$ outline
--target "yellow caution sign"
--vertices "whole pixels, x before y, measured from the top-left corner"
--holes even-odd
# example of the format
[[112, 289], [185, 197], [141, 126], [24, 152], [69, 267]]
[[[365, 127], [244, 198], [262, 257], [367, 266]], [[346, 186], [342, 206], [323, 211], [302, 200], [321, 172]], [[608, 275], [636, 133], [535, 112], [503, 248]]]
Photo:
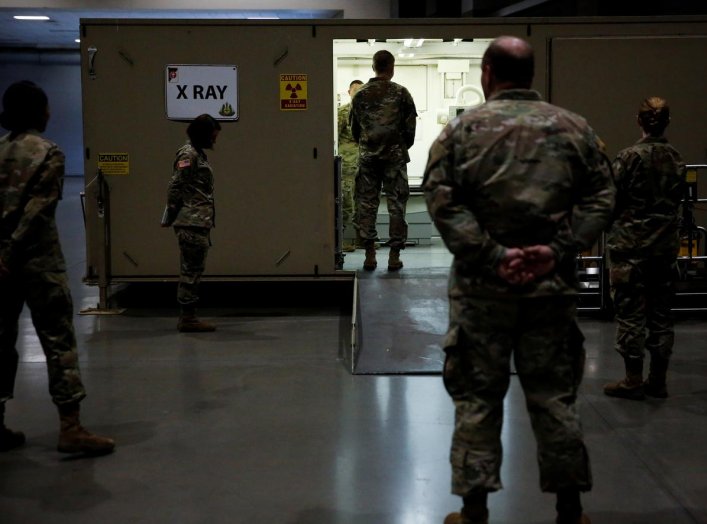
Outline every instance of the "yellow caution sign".
[[295, 111], [307, 109], [308, 91], [307, 87], [308, 79], [308, 74], [280, 74], [280, 109], [284, 111]]
[[129, 153], [98, 153], [98, 167], [104, 175], [124, 176], [129, 175]]

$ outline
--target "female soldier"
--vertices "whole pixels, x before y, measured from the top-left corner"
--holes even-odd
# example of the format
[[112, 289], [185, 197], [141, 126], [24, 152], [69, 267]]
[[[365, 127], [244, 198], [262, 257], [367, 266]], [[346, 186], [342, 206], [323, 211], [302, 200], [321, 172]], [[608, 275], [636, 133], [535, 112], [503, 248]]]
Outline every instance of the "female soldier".
[[[679, 153], [669, 144], [663, 134], [670, 121], [668, 102], [660, 97], [651, 97], [644, 100], [639, 109], [638, 124], [643, 130], [642, 138], [634, 145], [619, 152], [613, 164], [617, 189], [615, 220], [608, 234], [607, 243], [611, 290], [617, 322], [616, 349], [624, 358], [626, 374], [625, 378], [605, 386], [603, 391], [609, 396], [641, 400], [647, 395], [662, 398], [667, 397], [666, 374], [674, 340], [671, 301], [674, 294], [673, 279], [679, 246], [679, 207], [684, 195], [684, 165]], [[650, 353], [650, 370], [647, 381], [643, 382], [644, 349]]]
[[163, 227], [173, 226], [179, 243], [180, 255], [180, 274], [177, 297], [181, 309], [178, 330], [182, 332], [207, 332], [216, 330], [214, 325], [199, 320], [196, 315], [196, 305], [198, 301], [198, 288], [210, 244], [210, 229], [214, 227], [215, 213], [213, 191], [214, 182], [212, 170], [208, 162], [205, 150], [212, 149], [221, 128], [220, 124], [208, 114], [202, 114], [194, 119], [187, 128], [188, 142], [177, 151], [173, 167], [173, 175], [169, 185], [167, 204], [162, 222]]

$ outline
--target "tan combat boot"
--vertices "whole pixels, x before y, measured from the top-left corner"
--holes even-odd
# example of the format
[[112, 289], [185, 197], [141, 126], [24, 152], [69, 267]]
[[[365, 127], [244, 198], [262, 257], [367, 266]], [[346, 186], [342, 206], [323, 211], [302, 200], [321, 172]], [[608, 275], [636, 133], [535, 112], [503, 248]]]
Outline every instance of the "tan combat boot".
[[375, 245], [373, 241], [366, 241], [365, 252], [365, 259], [363, 265], [364, 270], [370, 271], [375, 270], [377, 266]]
[[476, 491], [470, 493], [463, 498], [464, 504], [462, 508], [459, 512], [450, 513], [444, 520], [444, 524], [488, 524], [489, 514], [487, 506], [487, 492], [480, 491]]
[[400, 270], [403, 266], [403, 262], [400, 258], [400, 249], [391, 248], [389, 253], [388, 266], [388, 271], [396, 271]]
[[115, 443], [113, 439], [91, 433], [81, 426], [79, 418], [79, 407], [78, 403], [73, 403], [59, 406], [60, 422], [60, 432], [57, 450], [62, 453], [83, 453], [97, 455], [111, 453], [115, 447]]
[[605, 385], [603, 391], [608, 396], [633, 400], [645, 400], [645, 395], [642, 372], [643, 370], [643, 361], [640, 359], [625, 359], [626, 377], [617, 382]]
[[179, 319], [177, 328], [179, 332], [191, 333], [200, 332], [212, 332], [216, 330], [216, 326], [212, 324], [199, 320], [193, 307], [183, 307], [182, 312]]
[[12, 430], [6, 427], [4, 423], [5, 404], [0, 402], [0, 452], [4, 452], [22, 446], [25, 442], [25, 435], [21, 432]]

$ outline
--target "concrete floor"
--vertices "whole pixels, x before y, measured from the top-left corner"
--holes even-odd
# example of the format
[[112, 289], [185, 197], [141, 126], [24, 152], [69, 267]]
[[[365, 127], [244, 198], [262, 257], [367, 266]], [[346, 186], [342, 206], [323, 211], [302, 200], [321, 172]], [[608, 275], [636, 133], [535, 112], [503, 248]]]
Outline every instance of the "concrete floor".
[[[0, 456], [0, 524], [223, 523], [269, 524], [438, 524], [460, 501], [449, 494], [448, 450], [454, 413], [439, 376], [351, 376], [336, 353], [342, 322], [337, 308], [323, 306], [273, 311], [234, 312], [203, 309], [219, 326], [217, 333], [188, 335], [175, 332], [175, 310], [129, 311], [120, 317], [76, 316], [83, 377], [89, 394], [83, 405], [83, 421], [88, 428], [114, 436], [119, 446], [113, 455], [92, 459], [65, 458], [55, 451], [58, 421], [47, 392], [45, 364], [28, 317], [23, 317], [20, 342], [21, 360], [15, 399], [8, 403], [7, 423], [27, 433], [27, 446]], [[594, 524], [707, 524], [707, 376], [707, 324], [704, 317], [682, 317], [678, 323], [676, 349], [669, 381], [671, 397], [665, 401], [630, 402], [606, 398], [601, 392], [602, 383], [620, 376], [621, 364], [612, 349], [614, 324], [589, 318], [581, 319], [589, 355], [580, 403], [596, 486], [583, 500]], [[505, 489], [489, 498], [492, 524], [549, 524], [554, 522], [553, 496], [539, 493], [534, 442], [519, 386], [514, 377], [506, 402], [504, 479]], [[79, 182], [69, 180], [59, 216], [77, 310], [97, 303], [97, 291], [80, 283], [84, 269], [83, 234], [78, 201]], [[405, 250], [405, 262], [434, 255]]]

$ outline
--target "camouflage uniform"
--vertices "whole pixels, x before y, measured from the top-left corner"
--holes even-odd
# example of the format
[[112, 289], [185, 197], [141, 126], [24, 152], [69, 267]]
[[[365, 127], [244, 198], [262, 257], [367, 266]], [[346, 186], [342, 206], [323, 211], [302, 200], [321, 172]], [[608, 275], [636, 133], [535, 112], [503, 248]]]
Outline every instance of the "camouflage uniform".
[[338, 108], [337, 112], [338, 126], [338, 153], [341, 157], [342, 161], [341, 168], [342, 182], [342, 205], [343, 223], [344, 227], [351, 225], [357, 229], [357, 220], [355, 210], [355, 202], [354, 197], [356, 176], [358, 169], [358, 144], [353, 138], [349, 124], [351, 104], [346, 104]]
[[671, 356], [674, 338], [673, 321], [670, 309], [674, 292], [673, 281], [679, 245], [679, 205], [685, 193], [684, 180], [684, 165], [678, 152], [662, 137], [645, 137], [633, 146], [621, 151], [613, 163], [617, 192], [616, 219], [606, 239], [609, 257], [611, 290], [617, 322], [616, 350], [625, 358], [644, 359], [644, 347], [652, 356], [667, 360]]
[[381, 188], [385, 191], [388, 209], [390, 216], [389, 232], [391, 248], [404, 249], [407, 236], [407, 223], [405, 219], [406, 204], [409, 197], [409, 190], [406, 165], [410, 160], [408, 150], [414, 143], [417, 113], [413, 99], [407, 89], [393, 82], [373, 77], [356, 94], [352, 101], [351, 117], [352, 135], [359, 144], [359, 169], [356, 181], [356, 199], [358, 207], [360, 234], [362, 239], [372, 241], [377, 237], [376, 224]]
[[46, 357], [49, 379], [49, 388], [53, 401], [58, 405], [71, 404], [86, 397], [79, 370], [76, 340], [73, 327], [73, 305], [66, 275], [66, 266], [59, 240], [55, 219], [56, 206], [62, 195], [64, 171], [64, 155], [55, 144], [30, 131], [20, 134], [10, 141], [10, 134], [0, 138], [0, 259], [10, 270], [10, 275], [0, 279], [0, 400], [0, 404], [13, 397], [14, 385], [18, 364], [18, 354], [15, 346], [18, 335], [18, 321], [25, 301], [29, 307], [36, 332]]
[[214, 182], [213, 174], [205, 153], [188, 143], [177, 151], [173, 169], [173, 175], [169, 185], [165, 225], [172, 225], [179, 243], [180, 253], [180, 275], [177, 298], [181, 306], [192, 306], [198, 302], [198, 289], [210, 244], [209, 234], [215, 223], [215, 213], [213, 191]]
[[[446, 355], [444, 383], [457, 408], [451, 453], [453, 493], [464, 496], [474, 491], [495, 491], [502, 487], [500, 476], [503, 400], [509, 384], [511, 353], [521, 382], [538, 445], [541, 488], [545, 491], [592, 488], [591, 473], [575, 402], [584, 362], [583, 337], [575, 322], [575, 258], [578, 250], [589, 248], [609, 221], [615, 197], [610, 166], [596, 135], [581, 117], [542, 101], [538, 92], [521, 89], [498, 91], [484, 104], [466, 112], [449, 123], [432, 146], [423, 182], [428, 208], [447, 247], [455, 256], [449, 280], [450, 324], [444, 344]], [[507, 248], [548, 244], [556, 254], [556, 270], [528, 284], [515, 287], [496, 275], [497, 267]]]

